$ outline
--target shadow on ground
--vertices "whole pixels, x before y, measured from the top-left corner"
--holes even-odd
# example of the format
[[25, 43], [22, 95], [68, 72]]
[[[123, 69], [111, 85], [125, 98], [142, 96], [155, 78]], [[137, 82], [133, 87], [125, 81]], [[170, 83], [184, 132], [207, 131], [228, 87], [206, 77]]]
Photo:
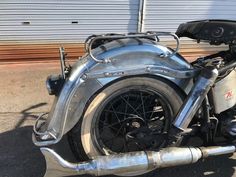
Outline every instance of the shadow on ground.
[[[42, 177], [44, 173], [45, 167], [45, 163], [44, 159], [39, 150], [39, 148], [34, 146], [31, 140], [32, 126], [27, 126], [8, 131], [0, 134], [0, 177]], [[154, 177], [196, 177], [231, 177], [236, 176], [234, 173], [236, 165], [236, 161], [228, 156], [220, 156], [222, 157], [211, 158], [203, 162], [198, 163], [193, 165], [171, 168], [162, 170], [157, 172]]]
[[28, 126], [20, 128], [0, 134], [0, 176], [3, 177], [42, 177], [45, 169], [45, 164], [44, 159], [40, 152], [38, 148], [34, 146], [31, 140], [32, 132], [32, 126]]
[[26, 118], [31, 117], [35, 119], [39, 118], [38, 117], [37, 115], [32, 114], [32, 111], [37, 108], [47, 105], [47, 103], [43, 102], [44, 103], [39, 103], [35, 105], [33, 105], [21, 111], [20, 114], [22, 114], [21, 118], [20, 119], [15, 126], [15, 128], [18, 128], [28, 119]]

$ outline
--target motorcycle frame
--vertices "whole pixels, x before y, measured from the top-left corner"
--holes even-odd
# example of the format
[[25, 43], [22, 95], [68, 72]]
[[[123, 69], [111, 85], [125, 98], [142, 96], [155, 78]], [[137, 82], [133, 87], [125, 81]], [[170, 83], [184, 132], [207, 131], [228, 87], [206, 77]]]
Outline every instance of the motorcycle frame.
[[73, 128], [82, 116], [87, 104], [94, 95], [102, 89], [116, 81], [125, 77], [130, 77], [140, 75], [147, 75], [155, 77], [161, 77], [176, 85], [184, 94], [188, 94], [193, 85], [192, 79], [199, 75], [199, 70], [193, 68], [183, 57], [178, 54], [174, 55], [168, 55], [174, 52], [165, 46], [159, 45], [154, 41], [146, 39], [119, 39], [103, 45], [92, 51], [92, 55], [101, 60], [105, 60], [109, 59], [109, 62], [96, 62], [89, 54], [76, 62], [72, 69], [70, 76], [66, 80], [64, 85], [59, 95], [56, 97], [48, 118], [46, 122], [46, 129], [42, 132], [35, 131], [33, 135], [33, 142], [39, 146], [45, 146], [58, 143], [64, 134], [65, 134]]

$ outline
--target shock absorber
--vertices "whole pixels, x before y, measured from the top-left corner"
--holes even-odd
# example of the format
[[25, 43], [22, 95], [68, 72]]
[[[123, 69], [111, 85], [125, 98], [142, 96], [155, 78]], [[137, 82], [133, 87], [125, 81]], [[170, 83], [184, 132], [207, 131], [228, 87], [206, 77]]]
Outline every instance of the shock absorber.
[[198, 78], [183, 104], [180, 109], [173, 123], [173, 127], [170, 131], [170, 137], [171, 144], [178, 142], [179, 139], [181, 139], [181, 135], [188, 127], [190, 123], [197, 111], [201, 105], [208, 92], [215, 82], [215, 81], [218, 76], [218, 70], [214, 67], [210, 66], [205, 68], [200, 72], [200, 73]]

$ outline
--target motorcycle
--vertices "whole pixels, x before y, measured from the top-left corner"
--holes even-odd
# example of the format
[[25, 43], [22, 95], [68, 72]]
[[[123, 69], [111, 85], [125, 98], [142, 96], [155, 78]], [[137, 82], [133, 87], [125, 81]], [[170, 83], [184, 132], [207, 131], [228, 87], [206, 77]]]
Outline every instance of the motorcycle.
[[[101, 176], [105, 175], [128, 176], [147, 176], [154, 170], [161, 168], [195, 163], [200, 159], [218, 155], [234, 153], [236, 149], [234, 140], [236, 136], [236, 113], [235, 109], [236, 101], [236, 39], [236, 22], [224, 20], [204, 20], [184, 23], [179, 26], [175, 34], [164, 32], [157, 32], [93, 35], [88, 38], [85, 43], [86, 54], [72, 66], [67, 65], [64, 49], [60, 48], [62, 74], [49, 76], [46, 83], [49, 94], [55, 96], [55, 101], [49, 114], [42, 114], [36, 121], [32, 138], [35, 145], [39, 146], [46, 160], [47, 166], [46, 177], [77, 175], [87, 175]], [[197, 40], [197, 42], [207, 42], [213, 45], [225, 44], [229, 46], [228, 51], [223, 51], [197, 59], [191, 63], [178, 53], [179, 47], [179, 37], [186, 37]], [[77, 162], [70, 162], [48, 146], [59, 143], [63, 137], [68, 137], [69, 145]], [[161, 36], [171, 36], [176, 42], [176, 48], [172, 49], [160, 44]], [[196, 146], [187, 146], [190, 138], [201, 137], [201, 144]]]

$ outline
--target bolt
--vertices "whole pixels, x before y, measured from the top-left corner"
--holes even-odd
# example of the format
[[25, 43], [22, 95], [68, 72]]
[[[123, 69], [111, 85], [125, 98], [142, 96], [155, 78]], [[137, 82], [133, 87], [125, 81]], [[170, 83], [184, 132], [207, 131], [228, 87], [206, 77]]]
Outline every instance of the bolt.
[[106, 77], [110, 76], [110, 73], [106, 72], [104, 74]]
[[87, 75], [85, 73], [82, 77], [82, 79], [86, 79], [87, 77]]

